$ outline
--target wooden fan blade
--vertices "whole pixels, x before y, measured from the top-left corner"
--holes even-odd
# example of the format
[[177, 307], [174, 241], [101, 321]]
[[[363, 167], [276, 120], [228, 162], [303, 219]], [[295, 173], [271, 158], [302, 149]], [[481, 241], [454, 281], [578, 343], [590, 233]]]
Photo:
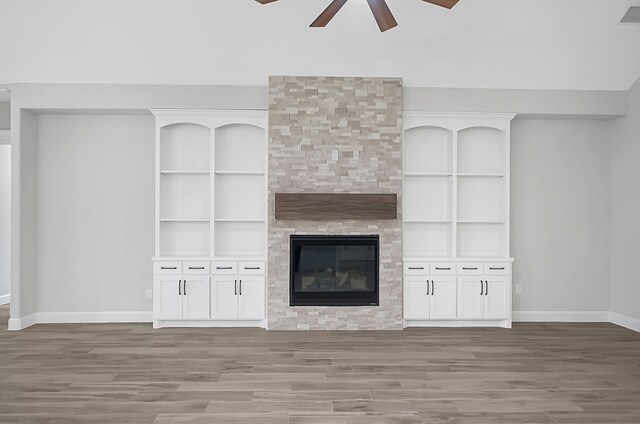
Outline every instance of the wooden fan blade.
[[450, 9], [454, 7], [458, 2], [460, 0], [424, 0], [422, 1]]
[[334, 0], [310, 25], [310, 27], [325, 27], [333, 18], [344, 5], [348, 0]]
[[266, 4], [277, 1], [278, 0], [255, 0], [259, 3], [262, 4]]
[[370, 7], [376, 20], [381, 32], [384, 32], [398, 25], [394, 17], [385, 0], [367, 0]]

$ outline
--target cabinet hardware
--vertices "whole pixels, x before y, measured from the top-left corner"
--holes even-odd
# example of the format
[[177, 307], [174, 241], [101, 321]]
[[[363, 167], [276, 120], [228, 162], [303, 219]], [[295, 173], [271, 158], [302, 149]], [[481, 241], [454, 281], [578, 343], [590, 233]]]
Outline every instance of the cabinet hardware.
[[485, 291], [485, 295], [488, 295], [488, 282], [489, 281], [485, 280], [485, 286], [486, 284], [485, 288], [486, 286]]
[[245, 270], [260, 270], [260, 267], [244, 267]]
[[409, 270], [424, 270], [424, 267], [409, 267]]
[[161, 269], [164, 270], [175, 270], [178, 268], [176, 267], [169, 267], [161, 266]]
[[187, 280], [184, 280], [183, 285], [183, 293], [186, 297], [187, 293], [186, 288], [187, 284]]
[[240, 278], [239, 283], [239, 295], [242, 295], [242, 281]]
[[481, 283], [481, 296], [484, 295], [484, 284], [482, 280], [480, 281]]
[[237, 290], [237, 280], [234, 280], [234, 294], [237, 296], [238, 295]]
[[451, 270], [451, 268], [449, 267], [446, 268], [442, 267], [437, 267], [434, 269], [439, 270]]
[[427, 295], [431, 294], [429, 292], [429, 284], [430, 284], [429, 280], [427, 280], [426, 289], [426, 293]]
[[182, 280], [179, 280], [178, 289], [179, 287], [179, 293], [180, 297], [182, 295], [181, 290], [181, 286]]
[[464, 267], [461, 269], [466, 270], [476, 270], [479, 268], [475, 267]]
[[493, 270], [505, 270], [505, 267], [491, 267], [488, 269]]
[[203, 270], [206, 268], [204, 267], [191, 267], [190, 265], [189, 269], [194, 270]]
[[233, 268], [231, 267], [216, 267], [216, 269], [221, 270], [229, 270]]
[[435, 295], [435, 284], [433, 279], [431, 282], [431, 294], [434, 295]]

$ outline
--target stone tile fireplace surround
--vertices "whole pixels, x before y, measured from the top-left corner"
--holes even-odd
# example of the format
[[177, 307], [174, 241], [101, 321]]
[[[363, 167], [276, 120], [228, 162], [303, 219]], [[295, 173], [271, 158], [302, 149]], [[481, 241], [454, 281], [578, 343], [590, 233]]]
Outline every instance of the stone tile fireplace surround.
[[[402, 330], [402, 219], [400, 210], [402, 187], [402, 84], [400, 79], [387, 78], [293, 77], [274, 76], [269, 79], [269, 153], [268, 314], [269, 330]], [[289, 240], [291, 234], [359, 235], [374, 234], [380, 235], [380, 306], [360, 307], [289, 307]], [[398, 220], [275, 220], [275, 193], [395, 193], [398, 197]], [[338, 161], [332, 161], [332, 151], [339, 151]], [[359, 152], [359, 158], [354, 158], [354, 151]]]

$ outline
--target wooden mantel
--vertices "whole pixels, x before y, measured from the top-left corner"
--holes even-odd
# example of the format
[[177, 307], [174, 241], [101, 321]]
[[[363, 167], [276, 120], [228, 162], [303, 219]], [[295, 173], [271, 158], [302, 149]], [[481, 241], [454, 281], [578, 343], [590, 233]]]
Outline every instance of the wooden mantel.
[[397, 194], [353, 193], [275, 193], [275, 218], [291, 220], [326, 220], [349, 219], [397, 219]]

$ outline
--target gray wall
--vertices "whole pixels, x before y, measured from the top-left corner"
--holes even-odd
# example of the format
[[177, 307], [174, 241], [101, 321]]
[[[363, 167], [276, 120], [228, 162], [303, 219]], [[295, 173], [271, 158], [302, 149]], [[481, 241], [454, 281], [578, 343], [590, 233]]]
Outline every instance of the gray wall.
[[515, 119], [512, 126], [511, 252], [514, 259], [514, 284], [522, 284], [523, 294], [514, 294], [514, 311], [608, 311], [609, 191], [609, 147], [610, 121], [594, 120]]
[[10, 293], [10, 250], [11, 246], [10, 237], [10, 230], [11, 226], [10, 222], [11, 188], [11, 165], [11, 147], [8, 145], [0, 145], [0, 297], [4, 296]]
[[[611, 242], [610, 261], [611, 311], [636, 320], [640, 320], [640, 274], [637, 269], [640, 263], [640, 97], [640, 80], [638, 80], [629, 92], [629, 113], [627, 117], [615, 121], [611, 143], [611, 203], [612, 207], [611, 222]], [[636, 327], [640, 332], [640, 323], [636, 322]]]
[[37, 312], [90, 312], [113, 311], [139, 312], [151, 310], [151, 301], [145, 299], [145, 290], [152, 288], [152, 266], [150, 260], [154, 253], [154, 171], [155, 129], [153, 116], [65, 115], [39, 115], [38, 120], [39, 133], [38, 180], [38, 265]]
[[10, 129], [11, 125], [10, 126], [11, 116], [10, 112], [11, 108], [11, 104], [8, 102], [0, 102], [0, 130], [6, 130]]

